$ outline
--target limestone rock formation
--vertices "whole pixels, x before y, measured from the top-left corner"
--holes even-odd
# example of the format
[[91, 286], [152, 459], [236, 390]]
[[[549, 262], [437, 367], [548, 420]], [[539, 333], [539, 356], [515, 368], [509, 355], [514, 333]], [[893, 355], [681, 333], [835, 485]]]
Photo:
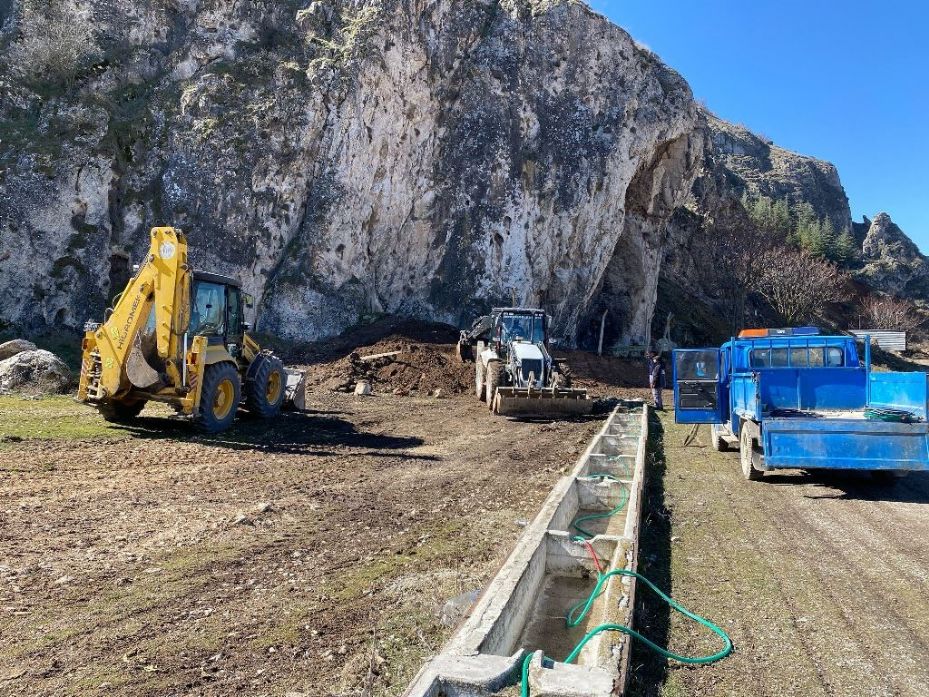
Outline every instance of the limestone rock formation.
[[774, 200], [785, 200], [793, 207], [801, 203], [809, 203], [819, 217], [829, 217], [837, 230], [851, 229], [851, 215], [848, 201], [836, 167], [831, 163], [789, 151], [741, 126], [730, 124], [706, 112], [706, 123], [710, 144], [707, 149], [714, 169], [723, 176], [730, 193], [740, 195], [744, 190], [753, 196], [765, 196]]
[[51, 394], [65, 393], [70, 389], [73, 379], [69, 369], [59, 358], [49, 351], [38, 349], [19, 352], [7, 359], [0, 361], [0, 393]]
[[921, 254], [917, 246], [892, 220], [889, 214], [883, 212], [876, 215], [872, 222], [865, 218], [865, 225], [867, 229], [862, 242], [862, 247], [864, 266], [857, 274], [859, 278], [877, 289], [889, 294], [924, 301], [929, 299], [929, 258]]
[[555, 335], [572, 343], [596, 330], [603, 309], [610, 309], [610, 342], [647, 342], [661, 284], [707, 299], [708, 241], [721, 226], [738, 226], [746, 217], [738, 201], [743, 191], [810, 204], [839, 228], [849, 225], [848, 203], [833, 165], [785, 151], [742, 128], [720, 121], [697, 106], [685, 81], [621, 29], [576, 0], [259, 0], [242, 4], [213, 0], [8, 0], [0, 7], [0, 134], [0, 322], [34, 330], [56, 325], [76, 328], [101, 315], [147, 247], [147, 229], [156, 224], [178, 225], [188, 233], [194, 266], [237, 276], [258, 300], [258, 329], [296, 339], [322, 338], [382, 312], [418, 316], [463, 325], [490, 305], [512, 301], [542, 305], [555, 317]]
[[23, 339], [14, 339], [0, 344], [0, 361], [10, 358], [24, 351], [33, 351], [37, 349], [37, 346], [31, 342]]
[[[687, 83], [623, 31], [579, 2], [549, 0], [258, 2], [93, 2], [89, 0], [18, 0], [5, 20], [8, 61], [14, 62], [14, 78], [3, 83], [0, 116], [16, 137], [0, 145], [0, 320], [28, 326], [62, 324], [78, 327], [90, 316], [98, 317], [144, 249], [147, 227], [174, 223], [188, 231], [195, 265], [241, 276], [247, 290], [260, 298], [259, 329], [298, 339], [333, 334], [369, 314], [397, 312], [459, 323], [490, 304], [510, 300], [545, 305], [555, 317], [557, 334], [571, 338], [607, 274], [622, 277], [624, 324], [629, 335], [641, 335], [648, 322], [665, 238], [664, 223], [687, 194], [702, 148], [695, 104]], [[48, 54], [40, 37], [59, 34], [63, 57]]]

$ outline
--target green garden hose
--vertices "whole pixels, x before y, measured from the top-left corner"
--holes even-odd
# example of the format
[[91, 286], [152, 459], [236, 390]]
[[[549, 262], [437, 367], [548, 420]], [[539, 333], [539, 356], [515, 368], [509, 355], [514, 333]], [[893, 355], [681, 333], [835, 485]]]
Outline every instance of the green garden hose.
[[864, 411], [865, 418], [869, 420], [875, 420], [888, 422], [911, 423], [917, 420], [913, 413], [903, 410], [875, 407], [867, 407]]
[[[624, 486], [621, 503], [610, 512], [583, 516], [576, 519], [571, 525], [583, 536], [574, 537], [575, 541], [585, 543], [593, 556], [598, 569], [597, 583], [587, 599], [571, 607], [566, 616], [567, 627], [572, 628], [578, 626], [588, 614], [597, 598], [605, 592], [605, 584], [611, 576], [623, 576], [635, 578], [643, 582], [671, 608], [715, 633], [723, 640], [723, 648], [714, 654], [694, 657], [680, 655], [658, 645], [649, 639], [627, 626], [609, 623], [599, 625], [588, 631], [563, 662], [570, 663], [575, 661], [586, 644], [599, 633], [607, 631], [618, 631], [641, 641], [651, 650], [667, 658], [684, 664], [697, 665], [714, 663], [728, 656], [733, 648], [732, 641], [726, 632], [714, 623], [688, 610], [662, 591], [647, 578], [633, 571], [618, 569], [603, 573], [595, 553], [587, 540], [595, 536], [579, 524], [590, 520], [612, 516], [621, 511], [628, 502], [629, 492]], [[528, 676], [533, 653], [528, 653], [522, 662], [520, 678], [521, 686], [521, 697], [530, 697]], [[590, 478], [599, 478], [619, 481], [613, 475], [597, 473], [589, 475]]]

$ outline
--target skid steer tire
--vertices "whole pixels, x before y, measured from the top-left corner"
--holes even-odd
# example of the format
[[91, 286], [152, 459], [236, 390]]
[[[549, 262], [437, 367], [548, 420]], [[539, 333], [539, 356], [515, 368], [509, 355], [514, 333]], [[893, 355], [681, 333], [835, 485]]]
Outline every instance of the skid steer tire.
[[272, 418], [280, 412], [284, 399], [287, 380], [286, 373], [281, 359], [271, 354], [263, 353], [258, 355], [249, 367], [245, 387], [245, 407], [251, 413], [262, 418]]
[[486, 384], [485, 399], [490, 410], [494, 411], [494, 402], [496, 395], [497, 387], [503, 383], [503, 375], [504, 369], [499, 361], [490, 361], [487, 367]]
[[740, 430], [740, 462], [743, 475], [746, 480], [755, 481], [761, 479], [764, 473], [763, 468], [763, 453], [757, 444], [760, 440], [760, 431], [758, 425], [751, 421], [747, 420], [742, 422]]
[[100, 405], [98, 409], [105, 421], [112, 423], [129, 423], [139, 416], [146, 404], [146, 400], [141, 400], [136, 402], [130, 403], [117, 402]]
[[227, 361], [206, 366], [202, 387], [200, 403], [196, 417], [196, 423], [199, 429], [208, 433], [215, 433], [228, 429], [233, 423], [241, 396], [240, 378], [235, 366]]
[[484, 383], [485, 377], [485, 371], [484, 366], [479, 357], [478, 357], [475, 363], [475, 394], [480, 401], [483, 401], [485, 397], [485, 387]]

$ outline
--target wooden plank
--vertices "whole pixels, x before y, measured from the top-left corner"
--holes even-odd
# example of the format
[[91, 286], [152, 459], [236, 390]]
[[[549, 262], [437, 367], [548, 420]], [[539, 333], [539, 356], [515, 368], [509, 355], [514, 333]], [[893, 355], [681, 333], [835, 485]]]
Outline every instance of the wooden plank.
[[365, 356], [359, 358], [359, 360], [364, 361], [369, 361], [377, 359], [395, 356], [401, 353], [402, 351], [399, 350], [395, 351], [387, 352]]

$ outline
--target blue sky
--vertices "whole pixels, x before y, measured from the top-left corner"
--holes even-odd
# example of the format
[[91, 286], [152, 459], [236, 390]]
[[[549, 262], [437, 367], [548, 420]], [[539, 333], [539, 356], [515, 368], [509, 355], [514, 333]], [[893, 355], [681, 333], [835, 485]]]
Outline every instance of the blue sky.
[[831, 161], [837, 166], [856, 220], [885, 210], [924, 252], [929, 252], [929, 2], [913, 0], [844, 0], [589, 0], [590, 6], [614, 20], [686, 78], [697, 97], [721, 118], [748, 126], [786, 148]]

